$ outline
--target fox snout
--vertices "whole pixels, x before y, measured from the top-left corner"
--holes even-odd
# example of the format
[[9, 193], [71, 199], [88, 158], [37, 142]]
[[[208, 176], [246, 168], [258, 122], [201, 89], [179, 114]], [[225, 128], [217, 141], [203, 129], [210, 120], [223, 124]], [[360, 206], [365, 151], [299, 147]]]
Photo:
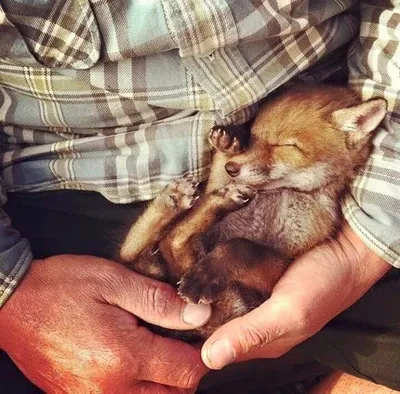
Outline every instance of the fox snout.
[[241, 166], [241, 165], [237, 163], [232, 161], [228, 161], [225, 165], [225, 169], [228, 174], [232, 177], [236, 177], [237, 176], [240, 174]]
[[253, 162], [248, 163], [247, 161], [240, 162], [229, 160], [225, 165], [225, 170], [230, 177], [235, 179], [237, 182], [249, 184], [257, 184], [267, 182], [270, 180], [270, 168], [263, 163]]

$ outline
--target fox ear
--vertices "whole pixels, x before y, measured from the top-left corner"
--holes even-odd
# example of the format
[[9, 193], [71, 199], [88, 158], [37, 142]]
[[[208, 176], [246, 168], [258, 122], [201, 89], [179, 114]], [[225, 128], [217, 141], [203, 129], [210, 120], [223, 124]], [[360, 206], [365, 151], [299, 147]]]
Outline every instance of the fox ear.
[[354, 147], [367, 140], [371, 132], [373, 132], [378, 126], [385, 116], [387, 111], [387, 101], [381, 98], [377, 98], [365, 102], [353, 107], [338, 110], [332, 113], [332, 118], [335, 124], [342, 130], [348, 133], [348, 147]]

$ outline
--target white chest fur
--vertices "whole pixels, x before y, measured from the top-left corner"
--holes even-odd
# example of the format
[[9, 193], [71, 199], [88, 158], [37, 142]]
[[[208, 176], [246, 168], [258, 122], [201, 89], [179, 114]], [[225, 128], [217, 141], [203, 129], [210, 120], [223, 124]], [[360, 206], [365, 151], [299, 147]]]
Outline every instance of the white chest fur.
[[340, 216], [337, 202], [322, 192], [306, 193], [285, 189], [272, 192], [260, 194], [247, 206], [236, 212], [230, 214], [214, 229], [213, 234], [219, 234], [222, 240], [240, 237], [267, 245], [276, 250], [287, 255], [294, 255], [325, 239], [331, 232]]

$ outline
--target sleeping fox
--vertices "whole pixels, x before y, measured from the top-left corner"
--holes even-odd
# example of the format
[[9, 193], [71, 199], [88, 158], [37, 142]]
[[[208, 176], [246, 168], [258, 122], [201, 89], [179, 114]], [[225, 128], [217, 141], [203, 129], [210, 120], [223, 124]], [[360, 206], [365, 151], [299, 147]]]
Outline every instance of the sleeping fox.
[[342, 221], [340, 202], [357, 172], [366, 162], [371, 150], [373, 133], [386, 114], [387, 102], [379, 97], [362, 103], [355, 93], [346, 88], [316, 85], [293, 88], [264, 103], [254, 121], [247, 142], [239, 127], [214, 127], [209, 134], [209, 140], [215, 151], [208, 182], [203, 192], [198, 195], [198, 185], [191, 177], [172, 184], [154, 200], [128, 233], [120, 251], [121, 260], [139, 273], [177, 285], [179, 294], [189, 303], [211, 303], [213, 311], [210, 321], [202, 328], [187, 332], [162, 331], [169, 335], [191, 340], [206, 339], [221, 325], [231, 319], [244, 314], [263, 303], [269, 296], [275, 284], [293, 259], [333, 236], [339, 230]]

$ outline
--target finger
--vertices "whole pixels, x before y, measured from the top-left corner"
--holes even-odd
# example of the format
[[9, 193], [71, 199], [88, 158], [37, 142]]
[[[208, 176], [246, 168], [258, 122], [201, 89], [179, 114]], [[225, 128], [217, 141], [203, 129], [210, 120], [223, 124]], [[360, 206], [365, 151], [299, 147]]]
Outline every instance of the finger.
[[105, 296], [107, 302], [114, 304], [147, 322], [166, 328], [184, 330], [192, 329], [201, 326], [207, 322], [211, 315], [211, 306], [202, 304], [196, 305], [190, 305], [184, 302], [177, 294], [176, 290], [167, 284], [137, 274], [121, 266], [117, 270], [116, 277]]
[[[188, 344], [172, 339], [159, 336], [152, 333], [142, 326], [138, 330], [138, 336], [135, 345], [135, 351], [140, 354], [148, 355], [148, 357], [142, 357], [142, 362], [138, 365], [136, 377], [140, 380], [144, 380], [175, 387], [186, 389], [197, 387], [200, 380], [208, 371], [201, 359], [200, 355], [200, 351]], [[142, 348], [138, 349], [138, 343]]]
[[281, 355], [285, 348], [286, 352], [299, 341], [305, 331], [302, 322], [306, 320], [297, 313], [293, 311], [293, 307], [289, 304], [285, 298], [277, 296], [278, 297], [272, 297], [261, 306], [244, 316], [233, 320], [218, 329], [204, 344], [201, 353], [203, 361], [208, 368], [215, 369], [220, 369], [235, 360], [242, 357], [248, 353], [261, 348], [267, 345], [271, 347], [271, 354]]

